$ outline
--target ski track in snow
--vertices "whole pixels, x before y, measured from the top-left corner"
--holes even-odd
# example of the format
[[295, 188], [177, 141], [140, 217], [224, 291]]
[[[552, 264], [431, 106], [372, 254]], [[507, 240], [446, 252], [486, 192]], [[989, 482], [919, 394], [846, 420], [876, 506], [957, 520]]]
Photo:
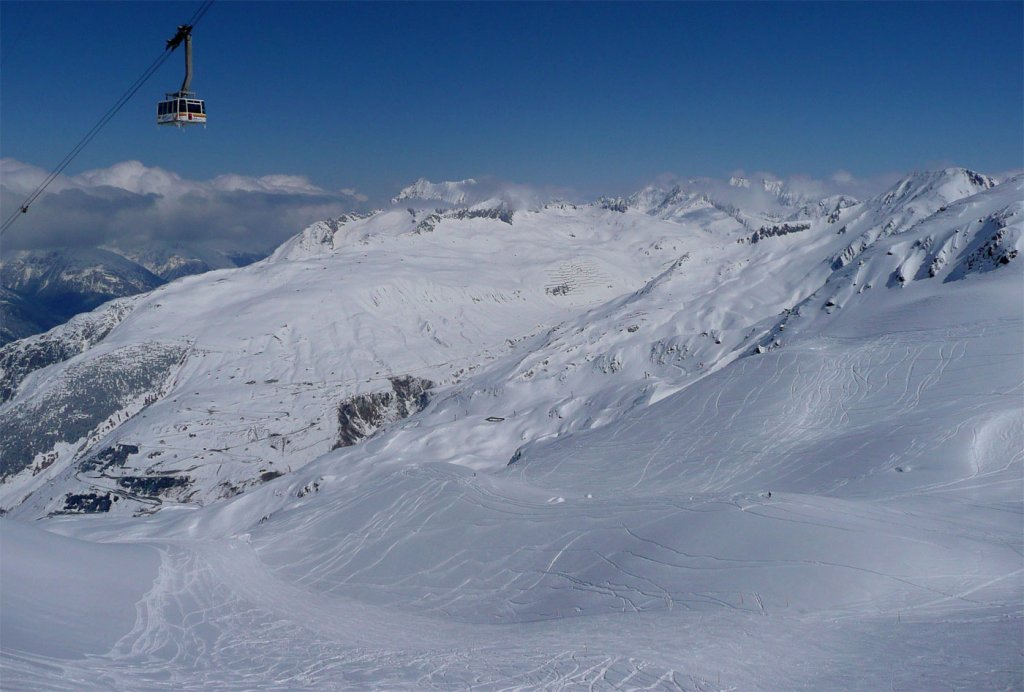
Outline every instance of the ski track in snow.
[[[2, 666], [5, 689], [80, 689], [84, 686], [111, 689], [260, 689], [392, 687], [498, 689], [582, 687], [691, 690], [850, 687], [867, 690], [881, 685], [920, 688], [934, 684], [1012, 686], [1019, 677], [1020, 652], [1014, 648], [1014, 633], [1022, 624], [1020, 609], [1001, 605], [998, 589], [966, 606], [954, 604], [993, 586], [1020, 590], [1020, 570], [905, 610], [868, 615], [870, 602], [821, 613], [794, 613], [791, 607], [765, 606], [757, 594], [749, 594], [746, 608], [719, 602], [720, 607], [553, 619], [509, 625], [474, 624], [415, 615], [301, 587], [280, 578], [261, 561], [247, 536], [223, 541], [166, 541], [158, 544], [162, 561], [149, 593], [137, 604], [136, 624], [107, 654], [76, 661], [42, 660], [6, 650]], [[934, 650], [958, 647], [956, 678], [934, 669]], [[973, 659], [970, 643], [960, 640], [964, 631], [986, 634], [985, 657]], [[863, 660], [883, 653], [890, 669], [862, 668]], [[570, 541], [552, 557], [551, 566], [572, 546]], [[660, 552], [671, 548], [637, 537]], [[1005, 638], [993, 652], [992, 636]]]

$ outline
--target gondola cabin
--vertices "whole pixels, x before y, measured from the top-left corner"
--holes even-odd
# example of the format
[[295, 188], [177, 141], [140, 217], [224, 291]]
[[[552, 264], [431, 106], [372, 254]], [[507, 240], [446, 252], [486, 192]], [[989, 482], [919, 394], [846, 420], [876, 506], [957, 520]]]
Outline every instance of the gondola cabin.
[[192, 74], [192, 25], [180, 25], [174, 37], [166, 41], [166, 50], [171, 51], [175, 50], [181, 43], [185, 43], [185, 73], [184, 80], [178, 92], [165, 93], [165, 100], [158, 102], [157, 125], [174, 125], [180, 128], [187, 125], [206, 124], [207, 120], [204, 101], [197, 98], [195, 93], [190, 90]]
[[175, 125], [179, 127], [190, 125], [201, 124], [205, 125], [207, 120], [204, 101], [197, 98], [195, 92], [175, 92], [165, 94], [165, 100], [158, 102], [158, 108], [157, 121], [158, 125]]

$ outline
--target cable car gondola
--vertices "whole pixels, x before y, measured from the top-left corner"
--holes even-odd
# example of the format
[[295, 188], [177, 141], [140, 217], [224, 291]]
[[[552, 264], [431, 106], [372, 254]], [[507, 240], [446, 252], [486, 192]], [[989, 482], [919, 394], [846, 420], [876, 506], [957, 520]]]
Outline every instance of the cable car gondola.
[[180, 127], [185, 125], [200, 124], [206, 125], [205, 102], [197, 98], [195, 92], [180, 91], [165, 94], [165, 100], [158, 103], [158, 110], [157, 121], [159, 125], [176, 125]]
[[157, 125], [174, 125], [180, 128], [187, 125], [206, 124], [207, 120], [204, 100], [198, 98], [195, 92], [189, 91], [192, 71], [192, 62], [191, 25], [183, 25], [178, 27], [176, 35], [167, 41], [167, 47], [172, 50], [176, 48], [184, 41], [185, 47], [185, 78], [179, 91], [166, 93], [163, 101], [158, 102]]

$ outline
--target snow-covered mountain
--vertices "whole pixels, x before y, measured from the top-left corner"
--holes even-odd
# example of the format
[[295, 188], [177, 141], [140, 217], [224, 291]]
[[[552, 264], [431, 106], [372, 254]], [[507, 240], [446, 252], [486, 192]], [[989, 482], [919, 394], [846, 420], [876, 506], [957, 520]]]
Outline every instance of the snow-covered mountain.
[[[191, 276], [78, 316], [66, 325], [0, 349], [0, 505], [4, 510], [3, 657], [8, 683], [29, 688], [69, 680], [108, 687], [563, 686], [742, 688], [1012, 687], [1020, 680], [1023, 575], [1020, 515], [1024, 437], [1024, 178], [997, 181], [962, 168], [915, 174], [869, 200], [800, 194], [773, 180], [645, 189], [625, 199], [523, 206], [458, 197], [459, 185], [420, 182], [398, 195], [395, 208], [316, 223], [252, 266]], [[32, 579], [70, 569], [87, 599], [70, 599], [61, 581]], [[89, 623], [103, 611], [103, 627], [39, 629], [47, 617]], [[444, 208], [401, 208], [413, 197], [440, 200]]]
[[69, 248], [54, 250], [16, 251], [5, 253], [0, 265], [0, 278], [5, 297], [0, 303], [0, 316], [4, 325], [0, 338], [0, 345], [38, 333], [65, 322], [74, 315], [91, 310], [107, 301], [148, 291], [166, 282], [180, 277], [218, 269], [243, 266], [266, 255], [231, 255], [206, 247], [148, 242], [142, 246], [99, 248]]
[[424, 178], [420, 178], [414, 183], [404, 188], [391, 200], [392, 204], [400, 204], [407, 201], [433, 201], [453, 205], [464, 205], [474, 198], [478, 183], [473, 177], [460, 181], [449, 181], [437, 183], [433, 183]]
[[77, 296], [83, 304], [91, 304], [90, 309], [111, 298], [150, 290], [163, 282], [155, 274], [115, 253], [99, 249], [67, 249], [46, 251], [16, 251], [6, 254], [0, 270], [4, 286], [8, 289], [56, 304], [58, 300], [70, 296]]
[[857, 200], [845, 194], [814, 194], [792, 182], [771, 178], [762, 178], [756, 181], [735, 176], [726, 181], [704, 178], [697, 178], [665, 184], [652, 184], [625, 198], [605, 198], [600, 201], [606, 208], [617, 210], [633, 209], [667, 220], [696, 222], [709, 229], [732, 230], [743, 227], [752, 229], [765, 223], [826, 216], [840, 209], [856, 204]]
[[264, 257], [265, 253], [256, 253], [248, 256], [225, 253], [208, 247], [193, 245], [148, 242], [143, 245], [127, 247], [112, 247], [112, 251], [142, 266], [165, 281], [172, 281], [183, 276], [198, 274], [217, 269], [232, 268], [244, 266]]
[[[39, 318], [32, 323], [25, 324], [25, 329], [38, 325], [45, 329], [64, 322], [76, 314], [90, 310], [114, 298], [146, 292], [164, 283], [163, 279], [136, 263], [108, 250], [85, 248], [71, 248], [58, 250], [5, 252], [0, 267], [0, 284], [8, 291], [35, 307]], [[5, 323], [15, 315], [5, 308], [3, 316]], [[21, 338], [29, 335], [20, 330], [12, 337]]]
[[478, 179], [474, 178], [436, 183], [421, 178], [391, 199], [391, 205], [418, 211], [427, 209], [438, 212], [453, 208], [468, 210], [491, 209], [503, 207], [509, 210], [536, 210], [563, 197], [562, 191], [551, 188], [542, 188], [531, 185], [513, 183], [489, 178]]

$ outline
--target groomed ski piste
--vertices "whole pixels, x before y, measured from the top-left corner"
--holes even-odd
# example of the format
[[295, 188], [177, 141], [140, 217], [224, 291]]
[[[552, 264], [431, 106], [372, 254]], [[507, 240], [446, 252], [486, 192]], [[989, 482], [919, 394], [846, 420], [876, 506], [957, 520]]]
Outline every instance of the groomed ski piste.
[[1024, 177], [996, 180], [962, 169], [914, 174], [872, 199], [797, 199], [772, 185], [736, 181], [728, 204], [699, 189], [646, 190], [630, 198], [583, 205], [473, 196], [475, 183], [415, 184], [384, 211], [315, 223], [256, 265], [186, 277], [142, 295], [119, 300], [0, 350], [0, 508], [0, 684], [5, 689], [857, 689], [1020, 689], [1024, 683], [1024, 274]]

